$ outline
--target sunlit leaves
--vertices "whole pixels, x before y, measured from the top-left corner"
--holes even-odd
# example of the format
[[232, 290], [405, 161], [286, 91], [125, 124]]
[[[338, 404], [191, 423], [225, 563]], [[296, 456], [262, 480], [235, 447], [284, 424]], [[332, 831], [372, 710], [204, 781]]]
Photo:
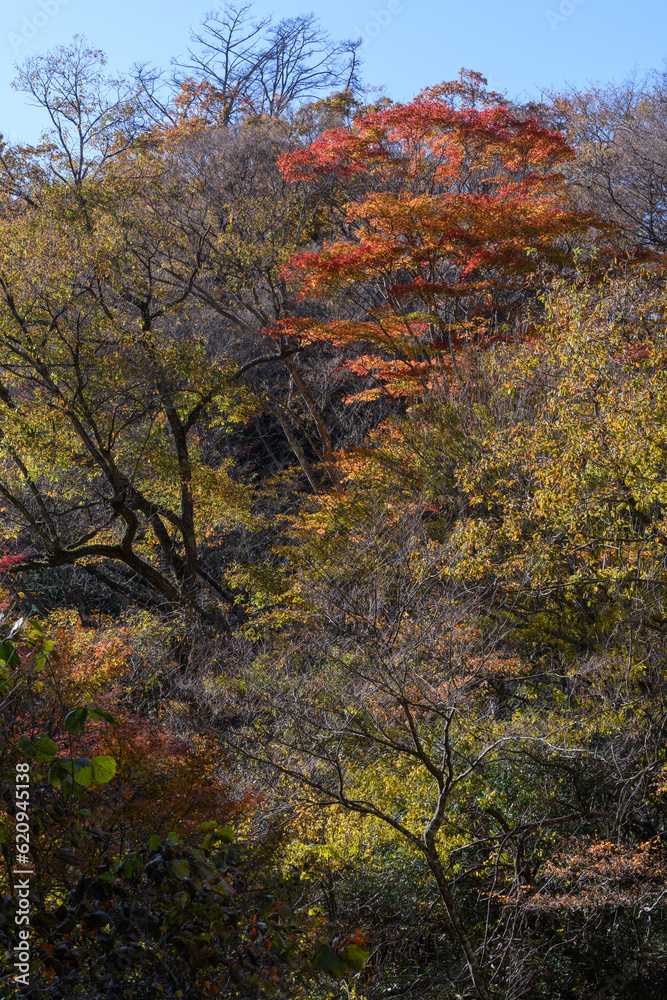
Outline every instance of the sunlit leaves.
[[[294, 255], [282, 272], [298, 289], [301, 297], [350, 295], [363, 304], [364, 319], [356, 322], [284, 320], [279, 330], [305, 339], [324, 340], [337, 344], [370, 343], [383, 351], [375, 360], [376, 375], [388, 395], [410, 395], [442, 379], [442, 371], [432, 367], [436, 358], [452, 364], [450, 354], [479, 339], [470, 337], [470, 322], [482, 318], [479, 333], [489, 336], [499, 309], [509, 315], [513, 307], [512, 296], [543, 284], [571, 259], [563, 236], [582, 238], [597, 220], [569, 208], [563, 177], [554, 168], [574, 156], [561, 135], [526, 117], [516, 117], [496, 94], [483, 107], [451, 104], [452, 89], [445, 86], [422, 93], [410, 104], [395, 105], [358, 117], [350, 129], [337, 129], [320, 135], [307, 149], [284, 156], [281, 162], [286, 176], [294, 181], [334, 176], [343, 184], [355, 177], [355, 195], [347, 201], [345, 237], [327, 241], [322, 249]], [[388, 360], [396, 359], [404, 369], [392, 375]]]
[[48, 735], [44, 733], [32, 741], [28, 736], [21, 736], [19, 740], [19, 746], [26, 756], [34, 758], [38, 762], [51, 762], [59, 750], [58, 745], [53, 742]]

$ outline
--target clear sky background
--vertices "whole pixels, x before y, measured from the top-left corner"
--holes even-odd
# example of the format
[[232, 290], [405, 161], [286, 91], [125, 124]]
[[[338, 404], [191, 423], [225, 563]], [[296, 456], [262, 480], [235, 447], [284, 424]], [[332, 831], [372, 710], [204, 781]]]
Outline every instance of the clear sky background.
[[[272, 12], [279, 17], [314, 11], [336, 39], [365, 36], [363, 77], [369, 85], [384, 85], [389, 96], [406, 100], [423, 87], [454, 77], [462, 66], [483, 72], [494, 89], [505, 90], [513, 97], [539, 94], [541, 88], [621, 79], [634, 70], [662, 69], [667, 55], [667, 0], [439, 0], [303, 0], [258, 0], [254, 7], [258, 15]], [[37, 112], [26, 107], [24, 96], [10, 90], [15, 62], [69, 41], [75, 33], [84, 34], [91, 44], [106, 51], [112, 70], [122, 73], [138, 60], [168, 67], [171, 57], [185, 53], [191, 25], [196, 25], [205, 11], [220, 5], [203, 0], [0, 0], [0, 130], [9, 141], [35, 141], [44, 122]]]

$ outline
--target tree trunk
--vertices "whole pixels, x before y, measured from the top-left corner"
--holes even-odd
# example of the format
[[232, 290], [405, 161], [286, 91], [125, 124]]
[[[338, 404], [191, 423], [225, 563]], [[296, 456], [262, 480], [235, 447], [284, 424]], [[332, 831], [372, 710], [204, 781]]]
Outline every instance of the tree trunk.
[[476, 950], [460, 918], [457, 906], [453, 898], [448, 880], [443, 870], [441, 862], [434, 845], [426, 845], [425, 854], [430, 869], [435, 879], [449, 919], [465, 954], [473, 983], [480, 1000], [493, 1000], [492, 996], [486, 983], [486, 979], [478, 958]]
[[282, 362], [292, 377], [316, 424], [322, 447], [325, 466], [333, 484], [336, 488], [340, 488], [341, 479], [334, 455], [331, 439], [324, 415], [300, 375], [297, 366], [291, 358]]
[[319, 495], [319, 491], [312, 467], [308, 461], [304, 452], [290, 425], [288, 416], [277, 406], [266, 407], [276, 416], [298, 461], [314, 493]]

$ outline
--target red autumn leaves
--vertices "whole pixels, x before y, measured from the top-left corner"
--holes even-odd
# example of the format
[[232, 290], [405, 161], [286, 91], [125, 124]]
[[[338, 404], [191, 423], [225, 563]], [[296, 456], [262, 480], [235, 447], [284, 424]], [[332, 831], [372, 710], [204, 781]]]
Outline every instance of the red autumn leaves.
[[[595, 216], [570, 208], [564, 176], [556, 169], [574, 155], [560, 134], [514, 112], [495, 95], [482, 108], [456, 105], [451, 85], [426, 91], [409, 104], [393, 106], [359, 116], [350, 128], [338, 128], [324, 133], [307, 148], [282, 156], [281, 169], [290, 181], [333, 186], [339, 234], [325, 240], [321, 248], [293, 256], [282, 273], [296, 287], [300, 299], [330, 297], [338, 318], [326, 321], [287, 317], [272, 333], [299, 337], [303, 341], [327, 341], [338, 345], [371, 344], [381, 353], [366, 355], [361, 365], [395, 394], [414, 391], [456, 349], [467, 343], [478, 343], [497, 331], [498, 318], [509, 319], [513, 305], [529, 290], [542, 286], [572, 261], [572, 240], [583, 240], [596, 222]], [[359, 373], [360, 359], [352, 367]]]

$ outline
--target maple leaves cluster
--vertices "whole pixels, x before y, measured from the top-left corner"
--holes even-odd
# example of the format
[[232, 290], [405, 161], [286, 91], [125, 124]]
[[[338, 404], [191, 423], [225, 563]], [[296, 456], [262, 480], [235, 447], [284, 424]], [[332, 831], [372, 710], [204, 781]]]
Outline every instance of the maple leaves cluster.
[[341, 208], [345, 238], [330, 238], [321, 249], [293, 255], [282, 274], [297, 288], [299, 298], [360, 296], [363, 318], [310, 321], [304, 318], [285, 318], [277, 325], [276, 334], [298, 337], [303, 344], [322, 340], [341, 347], [359, 342], [372, 344], [382, 352], [353, 363], [350, 369], [385, 382], [384, 392], [412, 394], [431, 382], [442, 364], [451, 369], [450, 351], [485, 341], [493, 334], [493, 318], [573, 264], [571, 239], [589, 239], [606, 228], [601, 220], [568, 204], [566, 177], [557, 170], [575, 156], [561, 134], [538, 123], [534, 118], [518, 116], [495, 94], [483, 109], [452, 107], [451, 94], [435, 96], [433, 88], [408, 104], [382, 109], [356, 118], [350, 128], [328, 130], [305, 149], [282, 155], [279, 166], [290, 181], [317, 183], [325, 178], [355, 190]]

